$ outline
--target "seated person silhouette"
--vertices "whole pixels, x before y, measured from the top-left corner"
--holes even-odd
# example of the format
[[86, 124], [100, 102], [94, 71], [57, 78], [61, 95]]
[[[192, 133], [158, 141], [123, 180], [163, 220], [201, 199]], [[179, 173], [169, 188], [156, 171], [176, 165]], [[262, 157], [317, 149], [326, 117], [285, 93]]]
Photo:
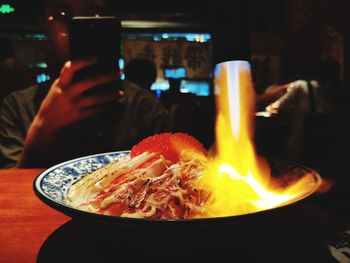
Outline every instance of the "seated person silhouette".
[[[309, 139], [315, 138], [324, 128], [320, 121], [324, 121], [328, 116], [332, 116], [338, 111], [337, 104], [335, 100], [339, 82], [339, 73], [336, 69], [332, 70], [331, 59], [323, 59], [318, 64], [314, 73], [310, 74], [305, 73], [288, 83], [280, 86], [287, 87], [286, 92], [278, 99], [267, 106], [266, 110], [272, 113], [285, 117], [290, 123], [290, 134], [286, 144], [285, 153], [287, 158], [297, 161], [301, 161], [305, 148], [305, 144], [310, 142], [306, 139], [306, 132], [310, 127], [314, 131]], [[318, 131], [310, 126], [316, 124], [317, 120]]]
[[127, 63], [124, 70], [125, 78], [125, 79], [135, 83], [144, 88], [148, 90], [150, 90], [150, 89], [152, 85], [156, 80], [157, 76], [157, 70], [156, 66], [153, 61], [143, 58], [134, 58]]
[[[0, 112], [0, 168], [21, 167], [28, 167], [45, 168], [64, 161], [82, 156], [104, 152], [123, 150], [127, 150], [144, 138], [168, 129], [168, 114], [159, 101], [144, 89], [129, 81], [120, 81], [119, 72], [105, 73], [89, 76], [82, 80], [73, 83], [73, 78], [76, 72], [97, 62], [95, 58], [88, 57], [78, 60], [69, 60], [68, 24], [72, 16], [92, 16], [109, 14], [111, 10], [109, 0], [41, 0], [38, 7], [40, 11], [40, 24], [47, 35], [50, 47], [48, 55], [48, 63], [52, 79], [45, 83], [12, 93], [4, 99]], [[99, 93], [88, 94], [87, 91], [104, 84], [116, 85], [117, 89]]]

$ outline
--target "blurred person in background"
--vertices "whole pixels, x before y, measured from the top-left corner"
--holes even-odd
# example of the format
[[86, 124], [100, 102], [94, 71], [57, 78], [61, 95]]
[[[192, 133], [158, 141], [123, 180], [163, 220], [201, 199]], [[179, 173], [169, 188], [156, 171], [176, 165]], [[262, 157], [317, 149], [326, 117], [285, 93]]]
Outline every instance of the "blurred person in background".
[[[326, 119], [321, 117], [339, 113], [340, 106], [338, 103], [338, 93], [340, 89], [340, 68], [338, 63], [332, 58], [326, 58], [320, 60], [315, 68], [315, 72], [311, 75], [305, 74], [299, 74], [297, 78], [286, 84], [280, 85], [286, 88], [286, 92], [278, 99], [267, 106], [266, 110], [273, 114], [277, 114], [284, 117], [289, 120], [290, 126], [289, 135], [285, 147], [284, 153], [287, 158], [297, 161], [302, 161], [304, 148], [306, 142], [305, 138], [306, 128], [311, 128], [312, 124], [316, 125], [315, 119], [323, 121]], [[324, 127], [318, 126], [318, 128], [326, 128]], [[317, 136], [314, 132], [313, 136]], [[316, 132], [321, 132], [320, 129]]]
[[[168, 129], [168, 118], [167, 113], [158, 100], [143, 88], [128, 81], [120, 83], [118, 73], [113, 73], [91, 76], [78, 82], [72, 83], [72, 78], [76, 72], [96, 62], [93, 57], [75, 61], [68, 61], [69, 56], [68, 35], [68, 21], [73, 16], [83, 16], [108, 15], [110, 11], [106, 0], [40, 0], [40, 21], [43, 31], [47, 35], [50, 49], [50, 54], [49, 66], [52, 71], [52, 81], [12, 93], [4, 99], [0, 115], [0, 167], [4, 168], [15, 167], [48, 167], [59, 162], [86, 155], [104, 152], [129, 149], [143, 138]], [[117, 83], [122, 86], [118, 91], [109, 91], [105, 93], [87, 95], [86, 92], [99, 85], [108, 83]]]
[[0, 70], [7, 69], [11, 69], [15, 67], [15, 56], [13, 47], [12, 42], [9, 38], [0, 38]]
[[[12, 77], [17, 73], [15, 70], [16, 62], [15, 57], [12, 40], [10, 38], [4, 37], [0, 37], [0, 77], [1, 81], [0, 90], [0, 106], [2, 100], [9, 92], [13, 87], [14, 83], [16, 83]], [[16, 78], [17, 80], [17, 76], [15, 76]]]
[[139, 85], [140, 87], [144, 87], [145, 89], [150, 90], [153, 83], [156, 81], [157, 77], [157, 70], [156, 66], [153, 61], [143, 58], [134, 58], [129, 61], [126, 65], [124, 70], [125, 78], [125, 79], [135, 83]]
[[324, 58], [326, 59], [321, 59], [315, 68], [315, 72], [309, 76], [306, 74], [298, 74], [297, 78], [286, 84], [280, 85], [282, 87], [286, 87], [286, 93], [277, 100], [268, 105], [266, 109], [271, 112], [284, 112], [295, 108], [298, 110], [305, 112], [328, 113], [337, 111], [339, 105], [337, 102], [339, 90], [341, 89], [340, 70], [339, 64], [333, 58]]
[[263, 93], [257, 94], [256, 95], [256, 105], [257, 111], [263, 110], [264, 109], [273, 102], [277, 100], [286, 93], [288, 86], [287, 84], [283, 85], [279, 85], [275, 84], [276, 85], [271, 85], [266, 88]]

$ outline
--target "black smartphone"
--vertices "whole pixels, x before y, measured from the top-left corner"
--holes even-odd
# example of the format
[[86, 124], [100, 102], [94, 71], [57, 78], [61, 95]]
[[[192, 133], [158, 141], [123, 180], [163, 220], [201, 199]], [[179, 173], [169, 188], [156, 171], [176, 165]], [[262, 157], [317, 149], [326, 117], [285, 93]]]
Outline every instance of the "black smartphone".
[[[119, 60], [121, 57], [121, 20], [113, 16], [107, 16], [94, 17], [73, 17], [69, 23], [69, 35], [70, 59], [73, 60], [88, 58], [93, 57], [98, 58], [96, 63], [81, 70], [76, 73], [73, 79], [74, 82], [90, 77], [94, 75], [112, 72], [118, 73], [120, 71], [119, 64]], [[102, 85], [94, 88], [88, 91], [89, 93], [102, 92], [113, 88], [114, 85]], [[115, 86], [116, 90], [120, 85], [120, 80], [116, 80]]]

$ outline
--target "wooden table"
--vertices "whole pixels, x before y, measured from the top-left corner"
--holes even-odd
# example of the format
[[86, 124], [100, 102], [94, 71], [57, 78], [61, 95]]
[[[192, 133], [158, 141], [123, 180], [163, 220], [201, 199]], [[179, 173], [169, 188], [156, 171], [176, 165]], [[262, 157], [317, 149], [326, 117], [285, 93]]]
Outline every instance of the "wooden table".
[[35, 178], [42, 170], [38, 169], [10, 169], [6, 170], [0, 170], [0, 263], [27, 263], [36, 262], [36, 258], [39, 250], [46, 238], [56, 229], [70, 219], [70, 218], [49, 207], [37, 198], [33, 190], [33, 182]]
[[[183, 233], [179, 233], [181, 242], [176, 243], [167, 250], [159, 252], [159, 246], [154, 247], [154, 240], [163, 235], [155, 227], [150, 234], [145, 235], [146, 239], [140, 239], [140, 233], [137, 229], [130, 237], [129, 231], [124, 237], [120, 231], [110, 233], [109, 229], [105, 232], [100, 226], [96, 227], [85, 222], [70, 218], [51, 208], [38, 199], [33, 190], [33, 182], [35, 178], [42, 170], [38, 169], [11, 169], [7, 170], [0, 170], [0, 263], [67, 262], [104, 262], [109, 261], [110, 257], [119, 259], [125, 256], [131, 261], [130, 257], [139, 258], [148, 263], [147, 258], [154, 262], [157, 258], [162, 259], [178, 255], [179, 261], [183, 258], [183, 250], [177, 247], [183, 242], [182, 237]], [[203, 254], [206, 250], [214, 261], [220, 261], [220, 254], [217, 258], [216, 253], [232, 256], [232, 249], [236, 249], [235, 254], [242, 249], [245, 260], [248, 254], [254, 259], [255, 255], [259, 255], [260, 262], [275, 262], [276, 256], [271, 259], [271, 247], [274, 247], [272, 255], [276, 255], [276, 251], [280, 251], [277, 262], [294, 262], [285, 260], [294, 256], [295, 262], [307, 262], [327, 262], [335, 262], [327, 251], [323, 251], [321, 246], [313, 244], [313, 236], [317, 242], [319, 234], [321, 236], [328, 232], [349, 228], [340, 224], [330, 215], [312, 203], [299, 208], [292, 218], [285, 218], [287, 224], [294, 225], [299, 228], [303, 225], [310, 227], [311, 239], [306, 241], [303, 236], [296, 235], [295, 241], [281, 232], [281, 237], [285, 239], [283, 243], [278, 237], [273, 246], [268, 236], [263, 236], [264, 243], [258, 240], [254, 243], [249, 242], [242, 245], [242, 240], [236, 240], [237, 232], [232, 233], [232, 240], [238, 241], [233, 248], [229, 247], [224, 249], [220, 246], [213, 252], [213, 246], [199, 247], [190, 250], [192, 257], [198, 258], [202, 253], [204, 260], [207, 254]], [[270, 226], [271, 222], [267, 221], [265, 226]], [[190, 254], [184, 254], [187, 258]], [[242, 246], [237, 248], [237, 244]], [[105, 255], [104, 259], [100, 258]]]

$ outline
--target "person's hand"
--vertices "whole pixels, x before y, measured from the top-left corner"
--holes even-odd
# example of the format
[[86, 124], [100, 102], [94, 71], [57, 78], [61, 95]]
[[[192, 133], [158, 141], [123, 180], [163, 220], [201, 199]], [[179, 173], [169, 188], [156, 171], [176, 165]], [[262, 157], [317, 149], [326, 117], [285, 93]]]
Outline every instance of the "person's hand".
[[55, 158], [60, 158], [60, 153], [64, 147], [64, 140], [60, 139], [61, 130], [84, 119], [99, 113], [111, 102], [116, 100], [124, 95], [123, 91], [113, 91], [102, 93], [85, 95], [83, 93], [99, 85], [114, 82], [118, 79], [117, 74], [108, 74], [96, 76], [92, 76], [78, 82], [72, 83], [74, 73], [96, 62], [93, 58], [87, 60], [83, 60], [67, 62], [62, 69], [59, 77], [53, 83], [29, 129], [25, 140], [22, 153], [17, 165], [19, 167], [39, 167], [38, 163], [48, 165], [56, 161]]
[[267, 88], [263, 93], [257, 96], [257, 103], [260, 104], [266, 104], [264, 105], [270, 104], [270, 103], [275, 101], [280, 98], [280, 97], [286, 93], [289, 84], [286, 84], [282, 85], [272, 85]]
[[95, 59], [85, 59], [87, 60], [67, 61], [61, 71], [60, 76], [53, 83], [48, 94], [42, 104], [36, 117], [36, 121], [45, 126], [45, 128], [55, 132], [61, 129], [91, 116], [95, 115], [101, 111], [112, 101], [116, 100], [123, 95], [123, 91], [117, 91], [85, 95], [83, 93], [99, 85], [116, 81], [118, 77], [116, 72], [102, 75], [92, 76], [78, 82], [72, 83], [72, 80], [75, 73], [81, 69], [95, 63]]
[[266, 111], [273, 113], [277, 113], [281, 115], [289, 116], [290, 114], [294, 114], [296, 111], [301, 112], [305, 112], [308, 107], [308, 100], [304, 100], [308, 95], [307, 90], [303, 81], [297, 81], [287, 84], [285, 84], [286, 88], [286, 92], [279, 98], [265, 107]]

